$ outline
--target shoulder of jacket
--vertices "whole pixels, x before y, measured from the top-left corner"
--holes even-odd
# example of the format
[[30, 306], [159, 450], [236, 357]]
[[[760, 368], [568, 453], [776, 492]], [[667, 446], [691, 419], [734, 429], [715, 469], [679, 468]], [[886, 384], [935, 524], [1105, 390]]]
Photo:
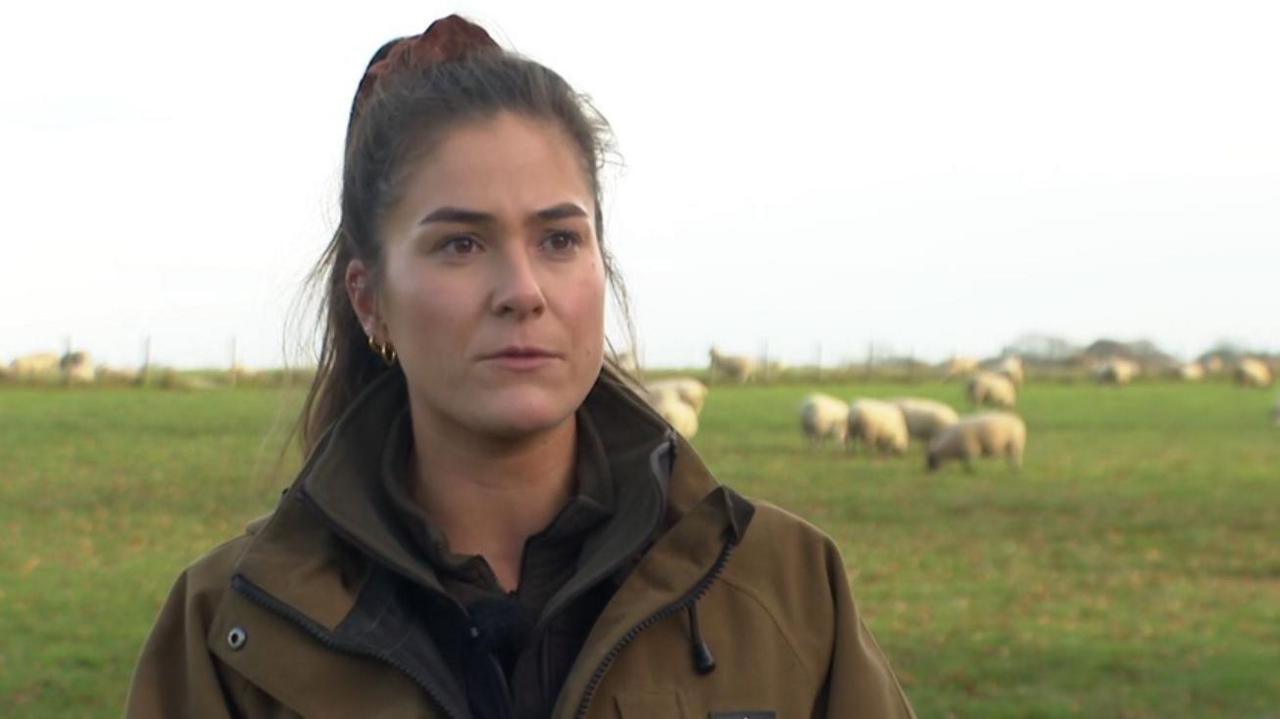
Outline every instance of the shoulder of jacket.
[[824, 558], [832, 551], [838, 552], [835, 542], [828, 534], [809, 521], [785, 509], [766, 501], [751, 499], [755, 511], [743, 543], [771, 545], [778, 551], [789, 553], [815, 554]]
[[845, 609], [839, 598], [845, 591], [840, 585], [849, 581], [836, 544], [828, 535], [806, 520], [773, 504], [752, 499], [756, 510], [740, 544], [727, 564], [721, 578], [733, 593], [768, 616], [769, 621], [758, 626], [772, 625], [784, 638], [798, 660], [816, 676], [823, 674], [833, 648], [839, 614]]
[[237, 563], [252, 542], [257, 533], [268, 521], [275, 512], [250, 520], [241, 534], [213, 548], [187, 566], [182, 574], [188, 601], [203, 599], [215, 606], [221, 596], [230, 586], [230, 581]]

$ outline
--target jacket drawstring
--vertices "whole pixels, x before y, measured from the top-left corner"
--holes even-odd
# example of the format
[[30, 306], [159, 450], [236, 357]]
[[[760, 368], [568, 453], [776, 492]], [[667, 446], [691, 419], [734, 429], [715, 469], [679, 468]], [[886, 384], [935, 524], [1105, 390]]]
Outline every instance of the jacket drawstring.
[[703, 639], [700, 632], [697, 610], [697, 602], [696, 600], [689, 605], [688, 609], [691, 632], [691, 650], [695, 671], [700, 675], [710, 674], [716, 667], [716, 661], [709, 647]]

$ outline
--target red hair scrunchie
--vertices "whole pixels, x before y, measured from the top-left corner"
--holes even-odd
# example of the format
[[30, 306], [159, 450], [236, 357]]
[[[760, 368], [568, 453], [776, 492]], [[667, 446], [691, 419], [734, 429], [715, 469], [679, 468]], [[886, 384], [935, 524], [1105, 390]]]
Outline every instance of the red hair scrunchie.
[[500, 49], [500, 47], [483, 28], [455, 14], [434, 21], [422, 34], [401, 39], [391, 49], [385, 57], [368, 68], [358, 87], [356, 98], [356, 108], [363, 107], [381, 78], [401, 70], [426, 67], [433, 64], [460, 60], [477, 52]]

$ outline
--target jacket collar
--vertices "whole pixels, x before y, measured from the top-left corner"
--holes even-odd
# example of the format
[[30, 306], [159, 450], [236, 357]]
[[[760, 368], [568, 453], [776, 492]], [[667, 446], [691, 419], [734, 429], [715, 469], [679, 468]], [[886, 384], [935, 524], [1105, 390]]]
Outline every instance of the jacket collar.
[[[254, 535], [234, 569], [233, 583], [240, 593], [298, 625], [330, 646], [348, 646], [371, 656], [384, 656], [395, 647], [398, 667], [419, 681], [435, 676], [437, 699], [454, 707], [453, 715], [466, 716], [460, 688], [448, 681], [449, 667], [413, 613], [433, 610], [404, 604], [386, 579], [394, 574], [445, 597], [433, 572], [410, 553], [410, 537], [391, 517], [385, 495], [379, 496], [378, 458], [394, 408], [403, 401], [404, 383], [398, 372], [389, 372], [368, 388], [324, 439], [267, 523]], [[693, 449], [675, 433], [629, 387], [608, 375], [602, 375], [587, 398], [615, 482], [618, 512], [584, 544], [577, 572], [545, 606], [544, 621], [577, 594], [605, 580], [621, 582], [595, 623], [562, 689], [555, 716], [565, 716], [572, 703], [585, 695], [593, 673], [606, 669], [609, 655], [654, 616], [694, 599], [745, 533], [754, 508], [731, 490], [717, 484]], [[295, 671], [274, 664], [256, 669], [225, 649], [211, 633], [210, 648], [252, 680], [276, 687], [283, 693], [297, 689], [279, 675]], [[234, 623], [239, 605], [224, 596], [214, 626]], [[302, 636], [286, 630], [280, 638]]]
[[[275, 514], [255, 538], [237, 566], [237, 572], [256, 585], [325, 626], [336, 627], [353, 605], [367, 570], [359, 559], [366, 557], [430, 591], [445, 593], [432, 567], [415, 556], [413, 540], [391, 504], [378, 476], [383, 450], [393, 421], [407, 400], [403, 373], [392, 369], [373, 382], [323, 437]], [[545, 616], [553, 616], [556, 606], [611, 575], [619, 576], [662, 534], [701, 504], [707, 505], [696, 524], [700, 530], [740, 538], [750, 517], [750, 505], [718, 485], [694, 451], [628, 385], [603, 372], [583, 403], [592, 416], [613, 479], [617, 512], [584, 543], [577, 572], [548, 603]]]

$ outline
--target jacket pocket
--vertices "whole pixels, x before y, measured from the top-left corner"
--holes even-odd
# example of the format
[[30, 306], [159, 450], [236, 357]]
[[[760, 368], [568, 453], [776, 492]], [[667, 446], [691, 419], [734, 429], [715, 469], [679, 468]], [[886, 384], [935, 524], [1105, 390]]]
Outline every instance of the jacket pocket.
[[632, 691], [615, 695], [614, 701], [619, 719], [664, 719], [669, 717], [676, 719], [689, 719], [690, 715], [686, 713], [678, 692], [674, 690], [656, 691], [638, 692]]

